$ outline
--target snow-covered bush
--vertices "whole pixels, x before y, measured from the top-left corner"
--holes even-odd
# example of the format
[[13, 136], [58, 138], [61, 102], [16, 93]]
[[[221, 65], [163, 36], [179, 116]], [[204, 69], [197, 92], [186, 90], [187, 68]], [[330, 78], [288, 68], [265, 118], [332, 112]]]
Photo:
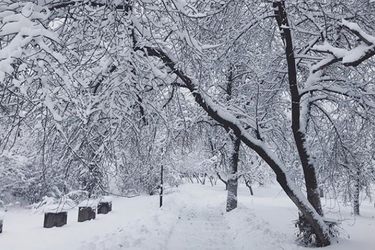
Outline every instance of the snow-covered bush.
[[0, 195], [7, 199], [6, 202], [17, 200], [23, 203], [30, 204], [38, 201], [45, 195], [46, 189], [43, 185], [43, 175], [42, 170], [39, 166], [35, 164], [31, 164], [31, 159], [29, 159], [20, 155], [16, 155], [10, 152], [4, 152], [0, 160], [0, 173], [2, 177], [0, 181]]
[[78, 190], [67, 193], [69, 194], [64, 194], [57, 189], [55, 189], [55, 192], [51, 192], [50, 191], [49, 196], [44, 196], [41, 201], [33, 204], [29, 207], [36, 213], [49, 212], [49, 211], [58, 212], [66, 211], [76, 206], [84, 200], [87, 199], [87, 195], [88, 193], [84, 191]]

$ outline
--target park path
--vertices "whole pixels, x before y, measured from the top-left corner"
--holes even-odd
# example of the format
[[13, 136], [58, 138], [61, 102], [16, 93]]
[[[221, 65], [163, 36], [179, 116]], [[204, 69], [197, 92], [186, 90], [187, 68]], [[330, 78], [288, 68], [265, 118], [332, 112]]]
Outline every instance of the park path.
[[223, 212], [218, 207], [204, 206], [195, 204], [195, 206], [186, 207], [182, 209], [178, 221], [167, 242], [165, 250], [190, 250], [194, 249], [205, 250], [232, 250], [233, 248], [232, 240], [228, 235], [228, 227], [225, 222]]

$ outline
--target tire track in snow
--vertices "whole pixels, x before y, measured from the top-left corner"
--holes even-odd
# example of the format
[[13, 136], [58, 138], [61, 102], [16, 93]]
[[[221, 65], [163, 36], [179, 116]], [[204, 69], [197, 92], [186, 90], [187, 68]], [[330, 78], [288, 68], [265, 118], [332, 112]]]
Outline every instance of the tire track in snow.
[[194, 206], [185, 207], [180, 213], [179, 220], [171, 234], [164, 250], [190, 250], [194, 249], [205, 250], [230, 250], [234, 248], [228, 233], [228, 227], [224, 220], [224, 216], [220, 209], [213, 207], [205, 206], [207, 207], [197, 206], [194, 203]]

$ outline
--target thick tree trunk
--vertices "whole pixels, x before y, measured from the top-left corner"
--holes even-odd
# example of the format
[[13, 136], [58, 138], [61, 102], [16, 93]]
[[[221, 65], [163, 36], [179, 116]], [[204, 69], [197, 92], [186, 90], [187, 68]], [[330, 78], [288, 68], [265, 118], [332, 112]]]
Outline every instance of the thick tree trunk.
[[323, 215], [319, 194], [317, 178], [316, 177], [315, 168], [311, 160], [307, 149], [305, 132], [303, 132], [305, 128], [301, 127], [301, 121], [300, 123], [301, 115], [300, 111], [301, 105], [301, 100], [297, 84], [297, 76], [293, 44], [292, 37], [286, 12], [284, 1], [274, 2], [276, 18], [278, 24], [283, 38], [285, 42], [286, 46], [285, 50], [288, 67], [288, 74], [289, 86], [291, 94], [292, 112], [292, 129], [299, 156], [303, 169], [308, 200], [319, 214]]
[[233, 145], [233, 149], [231, 153], [230, 162], [230, 172], [228, 180], [227, 196], [226, 211], [229, 212], [236, 208], [237, 208], [237, 200], [238, 178], [237, 174], [238, 166], [239, 152], [241, 141], [239, 138], [235, 137], [236, 138], [231, 138]]
[[[286, 11], [284, 1], [278, 1], [273, 3], [273, 7], [275, 8], [275, 16], [285, 44], [285, 50], [288, 68], [288, 74], [289, 86], [291, 94], [292, 118], [292, 129], [294, 138], [303, 170], [307, 194], [307, 198], [318, 214], [322, 216], [323, 212], [319, 195], [318, 184], [315, 171], [315, 168], [310, 158], [309, 152], [307, 151], [306, 136], [305, 131], [307, 128], [307, 124], [301, 124], [301, 96], [300, 96], [297, 84], [297, 74], [292, 37]], [[307, 232], [311, 232], [315, 234], [317, 238], [317, 246], [325, 246], [330, 244], [329, 239], [329, 235], [318, 235], [314, 225], [309, 220], [304, 213], [300, 218], [299, 216], [300, 224], [312, 229], [313, 230], [308, 230], [302, 229], [302, 233]]]
[[290, 179], [286, 176], [286, 172], [272, 159], [268, 159], [270, 156], [264, 156], [264, 158], [274, 171], [277, 176], [277, 180], [291, 200], [295, 203], [306, 220], [310, 225], [312, 230], [316, 236], [316, 245], [319, 247], [327, 246], [330, 245], [330, 241], [329, 230], [327, 226], [324, 222], [322, 218], [307, 200], [306, 201], [302, 194]]
[[[238, 178], [237, 174], [238, 168], [239, 153], [241, 141], [239, 138], [234, 135], [229, 135], [232, 143], [232, 148], [230, 153], [229, 168], [230, 173], [229, 174], [227, 184], [227, 196], [226, 211], [229, 212], [236, 208], [237, 208], [237, 196], [238, 182]], [[233, 68], [231, 65], [229, 69], [229, 74], [228, 78], [226, 91], [227, 95], [227, 101], [229, 102], [232, 98], [232, 92], [234, 80], [233, 77]], [[227, 132], [231, 132], [229, 128], [227, 128]]]

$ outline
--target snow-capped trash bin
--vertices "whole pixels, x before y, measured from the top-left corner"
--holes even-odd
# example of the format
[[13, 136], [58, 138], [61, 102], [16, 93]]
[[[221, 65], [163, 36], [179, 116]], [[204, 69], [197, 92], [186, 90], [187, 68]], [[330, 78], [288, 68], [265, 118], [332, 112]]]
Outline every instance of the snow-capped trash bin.
[[78, 222], [83, 222], [89, 220], [95, 219], [96, 218], [96, 214], [94, 209], [91, 207], [79, 207], [78, 212]]
[[78, 222], [83, 222], [89, 220], [95, 219], [96, 217], [96, 209], [98, 205], [98, 200], [90, 199], [89, 199], [82, 202], [78, 205], [79, 209], [78, 210]]
[[66, 224], [67, 224], [67, 220], [68, 212], [76, 205], [69, 199], [68, 195], [66, 195], [61, 198], [57, 199], [52, 197], [46, 197], [44, 198], [46, 201], [42, 208], [43, 208], [44, 214], [44, 228], [61, 227]]
[[50, 212], [46, 212], [44, 218], [44, 228], [61, 227], [66, 224], [67, 224], [67, 212], [56, 212], [58, 213]]
[[106, 214], [111, 211], [112, 211], [112, 197], [110, 196], [104, 196], [99, 202], [98, 204], [97, 211], [98, 214]]

